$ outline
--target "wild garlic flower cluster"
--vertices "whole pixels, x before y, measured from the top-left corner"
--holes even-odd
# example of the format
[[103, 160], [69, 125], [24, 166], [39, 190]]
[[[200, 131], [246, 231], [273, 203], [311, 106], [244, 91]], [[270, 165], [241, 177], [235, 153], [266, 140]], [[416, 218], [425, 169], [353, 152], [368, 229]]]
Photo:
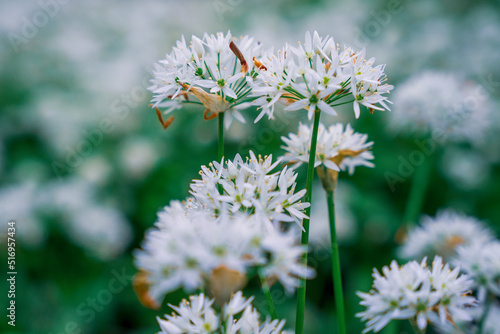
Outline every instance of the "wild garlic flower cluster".
[[375, 268], [373, 273], [374, 281], [372, 289], [369, 293], [358, 292], [358, 296], [362, 298], [361, 305], [365, 306], [366, 310], [357, 314], [363, 321], [367, 321], [366, 328], [363, 333], [372, 331], [377, 332], [386, 326], [392, 319], [409, 319], [414, 327], [421, 331], [425, 330], [429, 323], [438, 324], [442, 328], [452, 328], [455, 322], [463, 320], [468, 321], [472, 319], [466, 309], [476, 304], [475, 298], [469, 295], [474, 282], [466, 275], [459, 275], [459, 267], [451, 270], [447, 264], [443, 264], [442, 259], [436, 255], [430, 267], [426, 265], [427, 257], [420, 263], [412, 261], [400, 267], [395, 260], [388, 266], [384, 267], [381, 275]]
[[212, 306], [214, 301], [206, 297], [203, 293], [189, 297], [189, 301], [185, 300], [178, 306], [168, 305], [176, 312], [169, 315], [165, 315], [166, 320], [157, 317], [161, 330], [160, 334], [186, 334], [193, 333], [236, 334], [285, 334], [285, 331], [282, 330], [285, 324], [285, 320], [272, 320], [268, 319], [264, 322], [260, 323], [260, 315], [251, 304], [253, 297], [247, 299], [243, 296], [241, 290], [234, 294], [229, 302], [223, 306], [222, 312], [218, 313]]
[[434, 135], [437, 141], [449, 142], [448, 141], [456, 142], [460, 141], [477, 142], [484, 138], [485, 130], [488, 126], [489, 102], [488, 94], [485, 89], [473, 82], [466, 81], [458, 75], [451, 73], [427, 71], [416, 75], [400, 85], [394, 96], [394, 102], [397, 107], [391, 115], [389, 125], [395, 132]]
[[280, 172], [272, 172], [280, 162], [280, 160], [273, 162], [272, 155], [265, 157], [257, 157], [251, 150], [248, 157], [244, 160], [238, 153], [233, 160], [210, 163], [209, 167], [203, 166], [200, 172], [201, 180], [195, 180], [191, 185], [191, 193], [202, 208], [210, 210], [217, 217], [223, 217], [228, 214], [233, 214], [239, 212], [245, 212], [256, 216], [258, 220], [269, 223], [276, 222], [290, 222], [294, 221], [301, 227], [301, 220], [307, 217], [302, 211], [310, 205], [300, 201], [306, 193], [305, 189], [295, 192], [297, 173], [286, 167]]
[[457, 252], [457, 256], [454, 262], [457, 266], [460, 266], [463, 271], [473, 278], [478, 288], [483, 287], [488, 291], [496, 296], [500, 296], [500, 241], [495, 240], [487, 243], [476, 243], [458, 247]]
[[[327, 128], [320, 122], [318, 130], [317, 144], [315, 162], [315, 167], [323, 166], [334, 171], [341, 171], [348, 170], [350, 174], [354, 173], [355, 168], [359, 166], [374, 167], [374, 165], [371, 161], [374, 157], [370, 149], [374, 142], [367, 142], [367, 135], [355, 132], [349, 123], [345, 126], [341, 123], [337, 123], [332, 125]], [[299, 124], [298, 134], [290, 133], [288, 137], [281, 137], [285, 145], [281, 147], [287, 152], [282, 159], [285, 162], [292, 163], [294, 168], [298, 167], [304, 163], [308, 164], [311, 141], [312, 127], [304, 124]]]
[[[190, 103], [201, 104], [207, 108], [204, 115], [205, 119], [210, 119], [225, 111], [225, 126], [230, 127], [233, 117], [244, 123], [245, 121], [239, 110], [246, 108], [246, 98], [252, 90], [248, 86], [246, 78], [254, 73], [253, 57], [260, 57], [261, 45], [248, 36], [236, 39], [229, 33], [205, 34], [201, 39], [193, 35], [189, 46], [183, 37], [165, 58], [157, 63], [153, 72], [152, 84], [148, 89], [153, 93], [152, 106], [156, 108], [166, 108], [165, 112], [168, 113], [181, 108], [183, 104]], [[169, 124], [164, 123], [159, 113], [160, 119], [166, 128]]]
[[168, 292], [181, 288], [191, 292], [196, 289], [209, 287], [216, 296], [227, 295], [244, 286], [247, 278], [258, 270], [265, 277], [279, 280], [288, 292], [292, 292], [299, 284], [299, 277], [313, 277], [313, 270], [299, 264], [300, 256], [307, 250], [298, 244], [298, 228], [292, 228], [285, 232], [275, 228], [264, 227], [256, 216], [245, 213], [239, 213], [231, 216], [227, 215], [215, 218], [210, 210], [191, 210], [180, 202], [174, 202], [158, 214], [158, 221], [155, 228], [148, 231], [141, 249], [135, 252], [136, 266], [146, 274], [149, 285], [149, 294], [158, 304]]
[[400, 255], [405, 258], [410, 259], [420, 259], [426, 256], [432, 256], [439, 255], [449, 262], [456, 254], [456, 250], [458, 246], [464, 246], [474, 244], [484, 244], [494, 239], [493, 233], [478, 219], [460, 214], [451, 210], [443, 210], [437, 213], [435, 217], [423, 217], [419, 226], [409, 232], [407, 240], [400, 250]]
[[315, 31], [312, 36], [307, 31], [304, 43], [299, 43], [297, 47], [287, 45], [284, 49], [265, 53], [258, 62], [256, 68], [257, 76], [252, 76], [247, 79], [252, 89], [252, 96], [259, 98], [251, 103], [258, 106], [262, 110], [256, 121], [267, 114], [269, 118], [273, 118], [275, 104], [280, 100], [289, 105], [284, 109], [291, 111], [305, 109], [310, 120], [317, 109], [331, 115], [338, 115], [333, 107], [352, 102], [356, 119], [360, 114], [360, 104], [372, 110], [389, 110], [387, 95], [394, 87], [383, 83], [387, 80], [384, 71], [385, 65], [374, 65], [375, 58], [365, 59], [365, 49], [357, 51], [345, 46], [341, 49], [330, 36], [322, 37]]

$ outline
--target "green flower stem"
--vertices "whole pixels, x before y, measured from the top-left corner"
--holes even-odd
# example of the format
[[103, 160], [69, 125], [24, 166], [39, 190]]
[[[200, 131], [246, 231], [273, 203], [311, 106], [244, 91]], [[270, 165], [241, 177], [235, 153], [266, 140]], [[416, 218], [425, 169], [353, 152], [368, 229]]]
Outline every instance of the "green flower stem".
[[[218, 162], [221, 163], [221, 162], [224, 157], [224, 114], [225, 113], [221, 112], [218, 115]], [[220, 194], [223, 194], [223, 188], [222, 184], [219, 183], [218, 188]]]
[[332, 252], [331, 256], [332, 264], [332, 271], [334, 290], [338, 326], [339, 334], [346, 334], [346, 329], [345, 312], [341, 273], [338, 242], [336, 234], [335, 221], [334, 191], [326, 191], [327, 195], [328, 210], [330, 227], [331, 241], [331, 248]]
[[277, 319], [277, 315], [275, 306], [270, 292], [270, 288], [267, 282], [267, 280], [261, 272], [259, 270], [259, 276], [261, 283], [261, 287], [265, 297], [269, 312], [273, 320]]
[[[317, 139], [320, 115], [320, 111], [318, 108], [315, 112], [313, 130], [312, 134], [307, 174], [306, 189], [305, 202], [311, 203], [313, 182], [315, 167], [314, 167], [316, 152]], [[304, 276], [301, 280], [298, 290], [296, 316], [296, 323], [295, 334], [302, 334], [304, 326], [304, 319], [306, 296], [306, 280]], [[301, 237], [301, 244], [307, 247], [309, 238], [309, 219], [303, 219], [303, 231]], [[307, 265], [307, 251], [301, 256], [301, 265]], [[307, 207], [305, 214], [310, 218], [311, 207]]]
[[427, 186], [430, 176], [433, 163], [432, 162], [432, 157], [430, 156], [425, 159], [424, 163], [415, 170], [414, 175], [412, 182], [410, 193], [407, 204], [404, 217], [403, 224], [410, 225], [415, 223], [418, 217], [421, 210]]
[[224, 114], [225, 113], [221, 112], [218, 115], [218, 162], [222, 162], [221, 161], [224, 156]]

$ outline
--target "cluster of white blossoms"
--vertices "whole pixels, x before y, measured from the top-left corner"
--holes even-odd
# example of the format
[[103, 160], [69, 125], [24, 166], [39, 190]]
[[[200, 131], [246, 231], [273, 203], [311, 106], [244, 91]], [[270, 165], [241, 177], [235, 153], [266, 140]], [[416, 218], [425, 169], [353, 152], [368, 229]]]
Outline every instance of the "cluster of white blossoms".
[[[264, 225], [253, 215], [242, 213], [231, 216], [227, 215], [215, 218], [209, 210], [189, 210], [182, 203], [176, 201], [159, 213], [156, 227], [148, 232], [142, 245], [142, 249], [135, 252], [136, 266], [146, 274], [149, 285], [149, 295], [159, 304], [166, 293], [182, 287], [187, 291], [191, 291], [208, 286], [213, 290], [224, 281], [225, 289], [230, 293], [231, 289], [243, 287], [247, 278], [258, 270], [264, 277], [278, 279], [287, 291], [291, 292], [298, 286], [300, 277], [311, 277], [314, 273], [310, 268], [300, 265], [299, 259], [306, 249], [298, 244], [298, 228], [292, 228], [285, 232]], [[228, 294], [224, 291], [212, 291], [218, 295]]]
[[[374, 157], [370, 149], [374, 142], [367, 142], [367, 135], [355, 132], [349, 124], [345, 126], [341, 123], [337, 123], [332, 125], [327, 128], [320, 122], [318, 130], [317, 144], [315, 162], [315, 167], [323, 166], [334, 171], [348, 170], [350, 174], [354, 173], [355, 168], [359, 166], [374, 167], [374, 163], [370, 162]], [[285, 145], [281, 147], [288, 152], [281, 159], [285, 162], [292, 163], [294, 168], [298, 167], [304, 163], [308, 164], [311, 144], [312, 130], [311, 126], [300, 124], [298, 134], [290, 133], [288, 137], [281, 137]]]
[[423, 217], [420, 225], [409, 232], [407, 240], [400, 250], [400, 255], [405, 258], [410, 259], [420, 259], [426, 256], [440, 255], [448, 261], [456, 255], [456, 247], [461, 246], [475, 244], [484, 244], [494, 239], [493, 233], [480, 221], [476, 218], [463, 215], [450, 210], [443, 210], [437, 213], [435, 217]]
[[389, 122], [390, 126], [397, 132], [405, 133], [424, 134], [430, 135], [435, 134], [436, 140], [477, 142], [484, 138], [485, 130], [488, 126], [489, 102], [487, 91], [478, 84], [466, 81], [459, 76], [452, 73], [436, 72], [427, 71], [416, 75], [399, 86], [394, 96], [394, 102], [397, 107], [391, 115]]
[[320, 110], [331, 115], [337, 115], [334, 107], [342, 104], [353, 103], [354, 112], [357, 119], [360, 114], [360, 103], [371, 110], [389, 110], [386, 93], [393, 89], [392, 85], [384, 84], [386, 77], [384, 71], [385, 65], [374, 65], [375, 58], [365, 59], [365, 49], [356, 51], [349, 47], [340, 48], [331, 37], [320, 37], [316, 31], [312, 35], [307, 31], [304, 43], [299, 43], [298, 48], [288, 45], [281, 51], [264, 53], [262, 57], [256, 64], [255, 70], [258, 74], [247, 79], [252, 89], [252, 96], [259, 98], [252, 103], [262, 109], [256, 121], [267, 114], [269, 118], [273, 117], [275, 103], [281, 100], [288, 105], [285, 109], [290, 111], [304, 109], [308, 110], [308, 116], [310, 120], [316, 110]]
[[287, 222], [294, 221], [301, 226], [301, 220], [307, 217], [302, 211], [310, 205], [300, 201], [307, 191], [304, 189], [295, 193], [297, 173], [286, 167], [280, 172], [272, 172], [280, 162], [280, 160], [273, 162], [272, 155], [265, 157], [257, 156], [250, 150], [249, 156], [244, 161], [239, 154], [232, 160], [219, 163], [215, 161], [207, 167], [203, 166], [200, 172], [201, 180], [195, 180], [191, 185], [191, 193], [201, 208], [211, 210], [215, 216], [220, 217], [238, 212], [245, 212], [257, 216], [262, 222]]
[[206, 109], [204, 119], [214, 118], [220, 113], [225, 113], [225, 126], [230, 127], [233, 117], [244, 123], [246, 121], [239, 111], [253, 105], [262, 110], [255, 120], [260, 120], [266, 113], [272, 119], [276, 102], [281, 101], [288, 105], [285, 110], [307, 109], [309, 120], [317, 109], [336, 116], [335, 106], [349, 103], [353, 103], [356, 119], [360, 114], [360, 103], [371, 110], [389, 110], [387, 95], [394, 87], [386, 84], [385, 65], [374, 65], [375, 58], [365, 59], [365, 50], [356, 51], [349, 47], [340, 48], [331, 37], [320, 37], [316, 31], [313, 35], [306, 33], [305, 42], [295, 47], [289, 45], [275, 53], [273, 49], [262, 50], [261, 45], [248, 35], [236, 40], [229, 33], [205, 34], [201, 39], [193, 35], [189, 46], [183, 37], [166, 57], [154, 66], [152, 85], [148, 88], [154, 95], [151, 101], [164, 128], [168, 127], [174, 119], [163, 120], [160, 108], [164, 109], [167, 114], [187, 103], [202, 104]]
[[[261, 45], [248, 36], [237, 39], [232, 37], [230, 32], [226, 33], [206, 34], [201, 39], [193, 35], [189, 47], [183, 37], [166, 57], [155, 65], [153, 82], [149, 89], [153, 94], [152, 106], [156, 108], [165, 108], [166, 113], [181, 108], [184, 103], [194, 103], [201, 104], [207, 108], [204, 115], [205, 119], [210, 119], [225, 111], [225, 126], [230, 127], [233, 117], [244, 123], [245, 119], [238, 110], [245, 108], [246, 97], [250, 94], [251, 90], [247, 83], [246, 77], [253, 74], [254, 63], [250, 60], [260, 56]], [[160, 120], [163, 122], [159, 113]]]
[[430, 268], [426, 265], [427, 257], [420, 263], [412, 261], [400, 267], [395, 260], [390, 265], [383, 268], [381, 275], [375, 268], [373, 273], [374, 281], [372, 289], [369, 293], [358, 292], [358, 295], [362, 298], [361, 305], [366, 306], [366, 310], [357, 314], [364, 321], [368, 320], [364, 334], [371, 331], [378, 332], [394, 319], [409, 319], [416, 328], [421, 331], [425, 330], [429, 323], [438, 324], [441, 328], [452, 327], [456, 321], [468, 321], [472, 319], [466, 308], [476, 305], [476, 299], [469, 294], [474, 282], [466, 275], [459, 275], [460, 269], [456, 268], [451, 270], [447, 264], [443, 265], [442, 259], [436, 255]]
[[485, 243], [476, 243], [469, 245], [457, 247], [457, 256], [454, 262], [457, 266], [460, 266], [463, 271], [473, 278], [478, 288], [484, 287], [491, 293], [497, 296], [500, 296], [500, 242], [496, 240]]
[[267, 320], [261, 324], [260, 319], [260, 315], [251, 304], [253, 297], [247, 299], [243, 296], [241, 290], [234, 294], [229, 302], [223, 306], [222, 312], [218, 313], [212, 306], [214, 301], [206, 297], [203, 293], [189, 297], [189, 301], [185, 300], [178, 306], [168, 305], [176, 312], [169, 315], [165, 315], [166, 321], [158, 317], [158, 322], [162, 331], [158, 334], [183, 334], [196, 333], [237, 334], [276, 334], [287, 333], [282, 330], [285, 324], [284, 320]]

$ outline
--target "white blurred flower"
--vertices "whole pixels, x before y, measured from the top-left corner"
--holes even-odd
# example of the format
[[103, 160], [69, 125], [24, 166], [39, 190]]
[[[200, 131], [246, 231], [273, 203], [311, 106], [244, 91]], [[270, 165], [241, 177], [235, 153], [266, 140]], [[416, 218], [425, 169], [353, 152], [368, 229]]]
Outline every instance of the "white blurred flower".
[[456, 187], [466, 190], [478, 189], [484, 182], [490, 178], [491, 172], [490, 163], [484, 158], [486, 157], [474, 150], [457, 148], [452, 146], [449, 146], [445, 148], [442, 160], [443, 175], [451, 181]]
[[132, 240], [132, 230], [130, 224], [119, 211], [110, 206], [97, 202], [95, 198], [97, 190], [95, 186], [79, 178], [73, 178], [62, 181], [55, 181], [43, 184], [28, 183], [0, 190], [0, 214], [8, 219], [14, 219], [17, 223], [17, 230], [20, 241], [29, 246], [39, 246], [45, 241], [47, 234], [44, 220], [48, 217], [58, 217], [53, 221], [60, 222], [60, 227], [70, 240], [91, 254], [104, 261], [110, 260], [122, 253]]
[[[0, 189], [0, 216], [5, 220], [14, 220], [16, 223], [16, 236], [21, 244], [31, 247], [37, 247], [41, 245], [45, 242], [47, 236], [47, 232], [44, 225], [37, 215], [37, 202], [36, 193], [37, 185], [33, 183], [29, 182], [20, 184], [7, 186]], [[8, 239], [4, 238], [2, 240], [6, 241]]]
[[[315, 162], [315, 167], [323, 166], [334, 171], [348, 170], [350, 174], [353, 174], [356, 167], [361, 166], [372, 167], [375, 165], [371, 161], [374, 157], [370, 150], [374, 142], [367, 142], [367, 135], [355, 132], [349, 124], [345, 126], [341, 123], [337, 123], [332, 125], [327, 128], [320, 122], [318, 130], [318, 135]], [[282, 159], [285, 162], [294, 163], [293, 168], [298, 167], [304, 163], [308, 164], [309, 158], [309, 150], [311, 145], [312, 127], [300, 123], [298, 133], [290, 133], [288, 137], [281, 137], [286, 146], [281, 146], [286, 152]]]
[[457, 255], [454, 264], [459, 267], [472, 278], [474, 279], [476, 287], [480, 288], [484, 288], [495, 295], [500, 296], [500, 242], [496, 240], [489, 242], [480, 242], [462, 246], [457, 248]]
[[400, 248], [400, 255], [405, 258], [412, 259], [420, 259], [426, 256], [441, 255], [445, 260], [450, 260], [456, 253], [457, 246], [475, 244], [473, 243], [483, 244], [490, 241], [494, 238], [492, 233], [482, 222], [475, 218], [463, 215], [450, 210], [442, 210], [437, 213], [435, 217], [424, 216], [419, 226], [408, 232], [408, 238], [404, 245]]
[[98, 206], [93, 206], [77, 212], [73, 212], [71, 219], [66, 222], [66, 232], [76, 245], [79, 245], [93, 255], [103, 260], [110, 260], [121, 254], [131, 242], [133, 236], [132, 229], [129, 223], [120, 212], [110, 207]]
[[364, 321], [368, 320], [364, 334], [371, 331], [378, 332], [392, 320], [399, 319], [409, 319], [415, 327], [422, 331], [426, 329], [429, 323], [438, 324], [443, 327], [452, 327], [456, 321], [472, 319], [465, 309], [476, 304], [475, 298], [469, 295], [474, 282], [466, 275], [459, 275], [459, 268], [451, 270], [447, 264], [443, 265], [441, 257], [436, 256], [432, 262], [432, 266], [428, 268], [426, 258], [420, 263], [412, 261], [400, 267], [395, 261], [382, 269], [382, 276], [375, 268], [373, 273], [374, 281], [372, 289], [369, 293], [358, 292], [358, 296], [362, 298], [361, 305], [365, 306], [366, 310], [357, 314]]
[[360, 114], [359, 103], [372, 110], [390, 110], [386, 102], [390, 103], [385, 95], [394, 87], [383, 83], [387, 80], [384, 71], [385, 65], [374, 66], [375, 58], [365, 59], [365, 49], [357, 52], [347, 46], [341, 51], [330, 36], [322, 37], [315, 31], [312, 36], [307, 31], [304, 44], [299, 43], [297, 48], [287, 45], [284, 50], [279, 50], [277, 54], [270, 52], [260, 59], [256, 68], [257, 76], [248, 79], [252, 88], [252, 96], [260, 97], [254, 103], [263, 110], [255, 120], [259, 120], [265, 113], [272, 119], [274, 110], [274, 105], [279, 99], [289, 105], [284, 109], [289, 110], [307, 109], [308, 118], [311, 119], [315, 111], [319, 110], [332, 115], [337, 115], [334, 106], [352, 102], [356, 119]]
[[[305, 194], [305, 189], [295, 193], [297, 175], [293, 170], [285, 168], [280, 172], [271, 173], [281, 161], [273, 162], [272, 155], [265, 157], [257, 156], [250, 150], [250, 157], [244, 161], [239, 154], [232, 160], [228, 160], [221, 164], [215, 161], [209, 164], [209, 168], [202, 166], [201, 175], [201, 180], [195, 180], [191, 185], [191, 193], [202, 206], [211, 210], [215, 216], [231, 214], [238, 212], [248, 212], [257, 216], [267, 222], [289, 222], [294, 221], [301, 226], [301, 219], [306, 217], [302, 211], [310, 205], [300, 201]], [[223, 189], [219, 193], [219, 187]]]
[[306, 250], [298, 244], [299, 234], [297, 229], [291, 229], [287, 232], [282, 232], [272, 224], [263, 224], [256, 216], [245, 213], [215, 217], [212, 211], [204, 208], [191, 198], [186, 205], [176, 201], [159, 213], [156, 228], [147, 232], [142, 249], [135, 252], [136, 266], [146, 273], [150, 287], [149, 294], [155, 301], [160, 302], [165, 294], [181, 287], [188, 291], [203, 287], [211, 280], [218, 268], [225, 268], [238, 273], [244, 278], [252, 267], [260, 268], [266, 277], [277, 277], [287, 291], [293, 291], [297, 285], [297, 277], [312, 277], [313, 271], [299, 264], [300, 257]]
[[120, 158], [121, 162], [120, 164], [125, 170], [127, 177], [137, 178], [141, 178], [147, 175], [154, 166], [158, 160], [158, 153], [155, 148], [153, 143], [144, 138], [137, 137], [129, 139], [123, 143], [120, 152]]
[[437, 143], [466, 141], [474, 143], [482, 141], [486, 130], [489, 124], [489, 98], [487, 92], [484, 88], [473, 82], [466, 81], [461, 77], [452, 73], [436, 72], [427, 71], [413, 76], [399, 87], [394, 96], [394, 102], [397, 107], [391, 115], [389, 120], [390, 126], [395, 132], [434, 135]]
[[99, 185], [104, 185], [108, 180], [110, 176], [113, 172], [113, 169], [111, 165], [104, 155], [97, 155], [88, 158], [84, 160], [82, 164], [78, 166], [78, 173], [86, 180], [92, 183]]
[[[161, 330], [160, 334], [219, 333], [222, 334], [275, 334], [286, 333], [282, 330], [285, 324], [285, 320], [272, 320], [267, 319], [264, 323], [259, 321], [260, 315], [251, 305], [252, 297], [248, 299], [243, 297], [240, 290], [231, 299], [228, 303], [223, 306], [224, 313], [219, 314], [212, 306], [214, 301], [207, 298], [203, 293], [189, 297], [189, 301], [185, 300], [178, 306], [168, 305], [176, 312], [169, 315], [165, 315], [166, 320], [157, 317]], [[238, 320], [234, 319], [234, 315], [242, 314]], [[230, 308], [231, 312], [227, 312]]]

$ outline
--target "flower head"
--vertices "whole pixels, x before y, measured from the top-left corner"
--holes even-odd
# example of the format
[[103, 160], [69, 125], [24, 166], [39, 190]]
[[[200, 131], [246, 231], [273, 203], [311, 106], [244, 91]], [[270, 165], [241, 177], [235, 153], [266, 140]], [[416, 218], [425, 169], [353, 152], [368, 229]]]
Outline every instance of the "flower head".
[[166, 293], [182, 287], [188, 292], [209, 285], [212, 291], [222, 296], [244, 287], [250, 268], [258, 268], [267, 277], [276, 277], [288, 291], [293, 291], [298, 284], [296, 277], [311, 277], [314, 272], [298, 262], [306, 249], [298, 245], [299, 230], [293, 227], [287, 232], [283, 232], [272, 224], [263, 224], [256, 216], [241, 212], [215, 217], [212, 210], [196, 204], [196, 200], [191, 200], [186, 204], [175, 201], [158, 214], [158, 221], [155, 228], [148, 231], [141, 249], [135, 252], [136, 266], [144, 273], [149, 284], [148, 294], [158, 305]]
[[[349, 124], [345, 126], [341, 123], [334, 124], [327, 128], [321, 123], [319, 125], [315, 163], [315, 167], [323, 166], [334, 171], [348, 170], [350, 174], [353, 174], [356, 167], [360, 166], [373, 167], [374, 165], [369, 161], [374, 158], [372, 153], [369, 151], [374, 142], [367, 142], [367, 135], [355, 132]], [[312, 132], [312, 127], [300, 123], [298, 134], [290, 133], [288, 137], [281, 137], [286, 146], [282, 146], [287, 152], [282, 159], [285, 162], [293, 163], [295, 168], [304, 163], [308, 163]]]
[[[264, 322], [260, 322], [260, 314], [253, 308], [251, 304], [253, 297], [246, 299], [239, 290], [238, 292], [234, 294], [229, 302], [223, 306], [223, 312], [219, 314], [212, 306], [214, 301], [207, 298], [203, 293], [189, 297], [189, 301], [185, 300], [178, 306], [169, 305], [176, 312], [169, 315], [165, 315], [165, 320], [158, 317], [158, 322], [162, 331], [158, 334], [216, 333], [225, 334], [279, 334], [286, 333], [282, 330], [285, 324], [285, 320], [270, 320], [268, 319]], [[234, 316], [240, 314], [239, 318], [236, 320]]]
[[304, 44], [299, 42], [298, 47], [287, 46], [276, 54], [272, 52], [263, 55], [259, 61], [256, 71], [257, 75], [247, 78], [252, 88], [252, 96], [260, 97], [253, 103], [263, 109], [256, 121], [266, 114], [272, 119], [274, 110], [274, 104], [280, 100], [288, 105], [285, 110], [294, 110], [305, 109], [310, 120], [315, 112], [320, 110], [331, 115], [337, 115], [334, 106], [352, 102], [356, 118], [360, 115], [360, 103], [371, 110], [389, 110], [386, 94], [394, 87], [383, 83], [386, 81], [384, 70], [385, 65], [374, 66], [375, 58], [365, 59], [365, 49], [357, 52], [347, 46], [341, 50], [331, 37], [320, 37], [316, 31], [312, 35], [307, 31]]
[[480, 94], [476, 93], [481, 89], [478, 84], [466, 81], [459, 76], [452, 73], [434, 72], [427, 71], [410, 78], [398, 88], [394, 96], [396, 108], [389, 121], [393, 130], [397, 132], [430, 135], [434, 133], [443, 141], [465, 141], [476, 142], [481, 140], [488, 125], [488, 99], [484, 93]]
[[358, 292], [359, 297], [363, 299], [360, 304], [366, 307], [366, 310], [357, 314], [363, 321], [368, 320], [366, 328], [363, 333], [372, 331], [377, 332], [386, 326], [392, 319], [409, 319], [420, 330], [424, 330], [429, 323], [438, 324], [442, 327], [451, 327], [457, 320], [471, 320], [470, 315], [466, 312], [466, 308], [474, 305], [476, 301], [473, 297], [468, 295], [473, 284], [467, 275], [459, 275], [459, 268], [451, 270], [447, 264], [443, 265], [441, 257], [436, 256], [433, 261], [432, 266], [428, 267], [426, 263], [426, 258], [420, 263], [413, 261], [400, 267], [395, 260], [390, 265], [383, 268], [381, 275], [375, 268], [373, 273], [374, 281], [372, 289], [369, 293]]
[[462, 246], [457, 248], [457, 256], [454, 263], [458, 266], [474, 280], [478, 288], [485, 288], [492, 293], [500, 297], [500, 242], [495, 240], [487, 243], [476, 243]]
[[456, 253], [456, 248], [461, 245], [469, 245], [475, 243], [483, 244], [493, 239], [492, 232], [484, 226], [480, 221], [475, 218], [463, 215], [450, 210], [445, 210], [437, 213], [436, 217], [424, 217], [421, 222], [420, 226], [415, 228], [409, 232], [407, 240], [400, 250], [400, 254], [405, 258], [416, 259], [420, 259], [426, 256], [430, 256], [439, 255], [448, 260], [452, 258]]
[[234, 159], [219, 163], [214, 161], [209, 167], [203, 166], [200, 174], [202, 180], [194, 180], [191, 186], [191, 193], [202, 206], [212, 211], [215, 216], [231, 215], [240, 212], [246, 212], [258, 217], [264, 222], [283, 222], [294, 221], [300, 225], [302, 219], [307, 217], [302, 211], [310, 205], [299, 200], [305, 195], [305, 190], [295, 192], [297, 174], [292, 170], [285, 167], [281, 172], [272, 172], [280, 161], [273, 162], [272, 155], [265, 157], [257, 156], [250, 150], [250, 157], [244, 161], [238, 153]]

